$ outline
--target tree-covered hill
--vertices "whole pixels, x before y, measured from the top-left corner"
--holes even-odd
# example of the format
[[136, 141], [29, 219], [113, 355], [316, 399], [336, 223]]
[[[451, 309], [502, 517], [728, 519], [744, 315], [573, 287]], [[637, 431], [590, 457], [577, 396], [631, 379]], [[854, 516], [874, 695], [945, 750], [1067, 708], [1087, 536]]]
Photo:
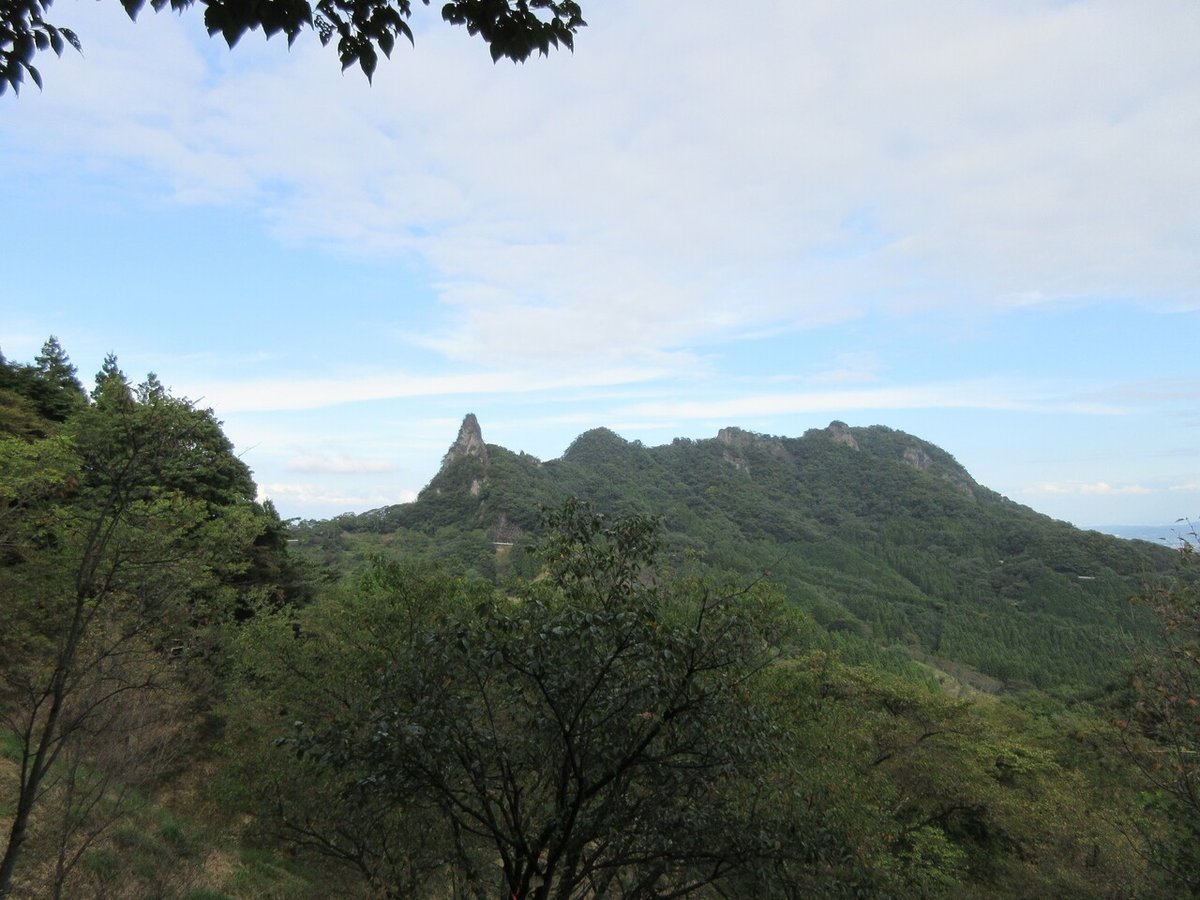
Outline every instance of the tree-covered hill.
[[485, 443], [474, 416], [467, 417], [439, 472], [414, 502], [302, 527], [301, 542], [340, 560], [348, 550], [443, 559], [493, 579], [525, 573], [521, 548], [539, 528], [539, 509], [577, 495], [612, 513], [647, 512], [661, 517], [670, 560], [681, 571], [744, 577], [764, 572], [828, 631], [830, 642], [852, 656], [884, 652], [915, 657], [986, 689], [1034, 687], [1071, 694], [1101, 686], [1118, 672], [1129, 634], [1139, 632], [1145, 623], [1127, 598], [1172, 568], [1175, 556], [1164, 548], [1085, 531], [1037, 513], [982, 486], [946, 451], [911, 435], [880, 426], [857, 428], [838, 422], [796, 438], [767, 436], [727, 427], [715, 438], [648, 447], [601, 428], [579, 435], [560, 459], [546, 461]]
[[[988, 492], [942, 450], [898, 431], [835, 424], [793, 440], [724, 429], [715, 439], [648, 448], [602, 428], [580, 436], [560, 459], [546, 462], [486, 444], [472, 415], [417, 502], [290, 529], [265, 503], [212, 412], [170, 395], [153, 375], [133, 386], [110, 356], [88, 393], [53, 338], [31, 364], [0, 364], [0, 897], [511, 897], [532, 900], [590, 897], [1196, 897], [1196, 556], [1077, 531]], [[1029, 685], [1051, 691], [951, 698], [933, 680], [999, 692]]]

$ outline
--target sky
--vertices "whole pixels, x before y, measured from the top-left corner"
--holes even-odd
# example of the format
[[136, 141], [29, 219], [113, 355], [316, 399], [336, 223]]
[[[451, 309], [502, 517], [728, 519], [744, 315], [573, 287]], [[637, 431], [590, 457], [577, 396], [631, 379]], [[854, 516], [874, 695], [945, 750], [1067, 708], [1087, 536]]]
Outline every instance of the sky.
[[647, 445], [714, 436], [724, 425], [791, 437], [836, 420], [901, 429], [945, 448], [983, 484], [1038, 511], [1084, 526], [1200, 520], [1200, 7], [1194, 2], [767, 1], [736, 5], [705, 0], [587, 0], [575, 49], [519, 65], [491, 62], [485, 45], [415, 4], [415, 46], [399, 45], [368, 82], [307, 33], [292, 46], [251, 33], [231, 51], [204, 31], [200, 10], [127, 18], [116, 1], [58, 0], [49, 18], [78, 32], [84, 52], [40, 59], [45, 88], [0, 97], [4, 238], [0, 253], [0, 348], [9, 360], [30, 361], [50, 333], [58, 337], [88, 386], [108, 351], [135, 382], [153, 370], [173, 392], [211, 408], [283, 517], [321, 518], [411, 500], [433, 475], [468, 411], [477, 414], [486, 442], [552, 460], [581, 432], [601, 425]]

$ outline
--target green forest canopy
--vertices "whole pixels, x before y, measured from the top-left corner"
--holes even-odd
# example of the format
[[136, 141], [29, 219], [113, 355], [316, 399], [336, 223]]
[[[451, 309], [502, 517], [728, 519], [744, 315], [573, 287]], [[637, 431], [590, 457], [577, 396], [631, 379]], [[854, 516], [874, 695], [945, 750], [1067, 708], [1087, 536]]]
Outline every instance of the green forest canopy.
[[[780, 440], [729, 432], [720, 440], [644, 449], [607, 432], [585, 434], [559, 462], [540, 464], [496, 447], [451, 459], [417, 503], [300, 528], [295, 551], [211, 412], [169, 395], [153, 376], [133, 387], [110, 355], [89, 393], [53, 338], [30, 365], [0, 360], [0, 817], [5, 837], [0, 896], [86, 896], [108, 889], [136, 896], [349, 896], [562, 897], [595, 896], [1183, 896], [1199, 892], [1197, 774], [1200, 635], [1194, 554], [1172, 557], [1182, 567], [1148, 587], [1123, 573], [1134, 563], [1158, 574], [1161, 555], [1052, 523], [978, 487], [944, 452], [895, 431], [855, 428]], [[1015, 665], [1022, 615], [1044, 629], [1078, 630], [1085, 639], [1058, 652], [1081, 661], [1098, 646], [1115, 648], [1110, 670], [1084, 690], [1064, 690], [1082, 662], [1056, 669], [1029, 655], [1058, 695], [1009, 682], [1005, 694], [953, 697], [931, 677], [952, 660], [932, 655], [920, 622], [952, 624]], [[997, 581], [985, 562], [998, 552], [1024, 559], [1017, 577]], [[592, 492], [604, 505], [657, 504], [607, 515], [574, 497]]]

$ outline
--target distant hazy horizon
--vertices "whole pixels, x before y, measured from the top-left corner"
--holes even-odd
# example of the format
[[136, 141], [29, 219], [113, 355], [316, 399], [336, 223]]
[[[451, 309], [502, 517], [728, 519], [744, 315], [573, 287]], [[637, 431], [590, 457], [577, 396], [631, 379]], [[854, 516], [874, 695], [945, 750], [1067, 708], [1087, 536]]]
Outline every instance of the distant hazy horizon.
[[1184, 539], [1195, 541], [1191, 530], [1196, 527], [1185, 522], [1162, 525], [1094, 525], [1082, 526], [1087, 530], [1093, 530], [1123, 538], [1144, 540], [1177, 548]]

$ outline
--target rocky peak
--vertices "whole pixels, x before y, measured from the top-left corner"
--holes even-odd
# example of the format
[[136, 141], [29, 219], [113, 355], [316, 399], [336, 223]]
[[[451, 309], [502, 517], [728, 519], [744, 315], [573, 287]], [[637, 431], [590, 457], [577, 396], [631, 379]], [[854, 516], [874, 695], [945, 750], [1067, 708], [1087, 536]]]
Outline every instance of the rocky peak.
[[468, 413], [463, 420], [456, 440], [447, 452], [442, 462], [443, 469], [459, 458], [474, 457], [478, 459], [486, 466], [490, 465], [490, 459], [487, 447], [483, 440], [480, 427], [476, 417], [473, 413]]
[[833, 442], [839, 444], [847, 446], [856, 451], [860, 449], [859, 445], [850, 427], [845, 423], [838, 420], [834, 420], [827, 426], [826, 430]]
[[749, 431], [736, 427], [731, 426], [720, 429], [717, 436], [718, 442], [730, 448], [739, 450], [751, 447], [762, 447], [777, 452], [783, 450], [783, 444], [778, 438]]
[[775, 458], [792, 461], [792, 456], [779, 438], [748, 431], [735, 427], [726, 427], [719, 430], [716, 441], [726, 448], [723, 453], [724, 460], [740, 470], [749, 471], [750, 465], [744, 454], [753, 448], [765, 450]]
[[752, 433], [748, 432], [736, 427], [731, 426], [722, 428], [718, 432], [717, 439], [720, 443], [728, 447], [741, 447], [748, 446], [753, 437]]

